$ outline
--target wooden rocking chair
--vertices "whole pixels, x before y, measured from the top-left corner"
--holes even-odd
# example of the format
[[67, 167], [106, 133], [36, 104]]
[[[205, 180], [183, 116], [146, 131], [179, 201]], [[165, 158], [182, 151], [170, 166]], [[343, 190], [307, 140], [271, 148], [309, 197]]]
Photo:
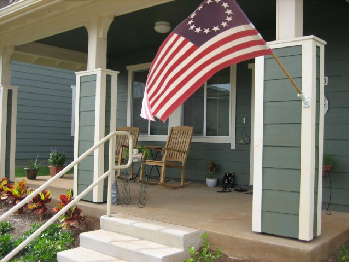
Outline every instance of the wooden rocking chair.
[[[185, 183], [185, 167], [188, 153], [190, 146], [193, 131], [193, 127], [187, 126], [179, 126], [177, 127], [172, 127], [167, 141], [165, 146], [166, 147], [160, 150], [164, 151], [163, 156], [161, 161], [151, 160], [146, 160], [146, 165], [157, 166], [161, 167], [160, 180], [159, 185], [169, 188], [181, 188], [191, 183]], [[171, 185], [165, 184], [165, 175], [166, 167], [177, 168], [181, 169], [181, 181], [180, 185]], [[144, 174], [144, 170], [142, 167], [141, 172], [140, 178], [141, 180]]]
[[[119, 164], [117, 165], [121, 165], [123, 156], [123, 150], [124, 148], [128, 148], [128, 140], [127, 136], [118, 136], [116, 140], [116, 144], [115, 149], [116, 150], [115, 155], [115, 161]], [[125, 131], [129, 132], [133, 139], [133, 147], [135, 147], [138, 141], [139, 131], [140, 133], [140, 128], [138, 127], [120, 127], [115, 129], [117, 130], [115, 131]], [[131, 165], [131, 178], [133, 178], [133, 162]], [[119, 177], [121, 172], [122, 171], [118, 170], [117, 177]]]

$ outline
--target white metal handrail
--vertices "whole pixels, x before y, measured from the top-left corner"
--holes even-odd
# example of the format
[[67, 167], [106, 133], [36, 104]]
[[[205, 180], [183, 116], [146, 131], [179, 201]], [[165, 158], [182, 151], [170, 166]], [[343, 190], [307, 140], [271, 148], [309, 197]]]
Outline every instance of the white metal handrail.
[[[83, 197], [93, 189], [96, 185], [102, 181], [108, 176], [108, 183], [107, 206], [107, 216], [111, 216], [111, 192], [113, 176], [111, 175], [113, 170], [123, 169], [127, 168], [131, 165], [132, 161], [132, 152], [133, 138], [128, 132], [124, 131], [114, 131], [107, 136], [101, 140], [57, 174], [57, 175], [50, 179], [45, 183], [38, 188], [32, 193], [15, 206], [8, 211], [0, 217], [0, 223], [6, 219], [20, 208], [31, 201], [35, 196], [43, 191], [49, 185], [62, 176], [68, 171], [84, 159], [95, 150], [109, 140], [110, 140], [109, 147], [109, 170], [101, 176], [83, 191], [66, 206], [57, 213], [24, 241], [1, 260], [1, 262], [7, 262], [21, 250], [50, 225], [70, 208], [74, 205]], [[126, 165], [115, 166], [115, 135], [124, 135], [128, 136], [129, 142], [129, 159]]]

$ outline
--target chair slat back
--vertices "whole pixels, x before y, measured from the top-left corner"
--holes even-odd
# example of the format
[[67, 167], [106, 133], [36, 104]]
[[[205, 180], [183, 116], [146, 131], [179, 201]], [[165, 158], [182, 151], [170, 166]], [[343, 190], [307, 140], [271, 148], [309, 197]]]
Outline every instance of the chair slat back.
[[[182, 164], [184, 164], [187, 158], [188, 152], [190, 147], [191, 139], [192, 139], [193, 127], [187, 126], [179, 126], [175, 127], [171, 127], [170, 134], [165, 147], [166, 147], [166, 161], [171, 161], [182, 162]], [[173, 149], [181, 151], [183, 152], [174, 151], [170, 149]]]
[[[130, 134], [133, 138], [133, 147], [135, 147], [138, 141], [139, 131], [140, 133], [140, 128], [138, 127], [120, 127], [116, 128], [116, 131], [126, 131], [130, 133]], [[128, 146], [128, 140], [127, 136], [123, 136], [117, 136], [116, 139], [116, 144], [115, 148], [116, 152], [116, 156], [118, 156], [120, 152], [121, 146]]]

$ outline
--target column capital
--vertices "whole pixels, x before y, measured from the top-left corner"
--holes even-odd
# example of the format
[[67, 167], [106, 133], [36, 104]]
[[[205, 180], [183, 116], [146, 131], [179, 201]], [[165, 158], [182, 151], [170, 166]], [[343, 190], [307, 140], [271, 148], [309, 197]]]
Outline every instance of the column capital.
[[107, 58], [107, 34], [111, 23], [114, 17], [111, 15], [106, 15], [102, 16], [97, 16], [87, 21], [85, 25], [87, 29], [88, 33], [88, 57], [87, 70], [90, 70], [98, 68], [106, 68]]

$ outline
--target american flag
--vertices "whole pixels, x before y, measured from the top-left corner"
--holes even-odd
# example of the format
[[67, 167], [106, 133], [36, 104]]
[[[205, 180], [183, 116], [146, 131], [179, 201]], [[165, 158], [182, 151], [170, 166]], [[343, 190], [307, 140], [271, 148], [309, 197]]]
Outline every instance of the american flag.
[[258, 56], [272, 54], [272, 51], [239, 6], [235, 0], [205, 0], [189, 17], [176, 27], [165, 40], [159, 49], [155, 58], [152, 63], [147, 79], [142, 105], [141, 114], [142, 118], [155, 121], [154, 116], [164, 121], [201, 86], [217, 72], [222, 69], [242, 61], [251, 59]]

